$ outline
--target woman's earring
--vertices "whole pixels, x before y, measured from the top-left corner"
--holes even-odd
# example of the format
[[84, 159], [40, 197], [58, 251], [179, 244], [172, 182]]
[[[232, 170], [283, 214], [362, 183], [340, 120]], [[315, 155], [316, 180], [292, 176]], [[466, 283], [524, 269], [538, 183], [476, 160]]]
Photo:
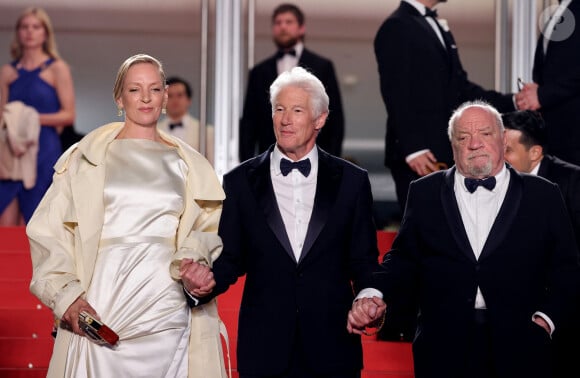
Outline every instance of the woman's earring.
[[161, 113], [165, 115], [166, 113], [166, 109], [164, 106], [161, 111]]
[[123, 115], [123, 109], [119, 107], [118, 110], [118, 114], [117, 112], [118, 117], [122, 117]]

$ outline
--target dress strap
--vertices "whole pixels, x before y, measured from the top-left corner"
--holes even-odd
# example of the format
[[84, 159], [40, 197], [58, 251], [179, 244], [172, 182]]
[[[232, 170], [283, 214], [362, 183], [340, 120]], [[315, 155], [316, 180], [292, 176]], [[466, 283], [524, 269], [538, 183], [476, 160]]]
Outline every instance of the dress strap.
[[55, 60], [55, 59], [51, 57], [52, 58], [47, 59], [42, 65], [41, 63], [40, 70], [42, 71], [52, 64]]

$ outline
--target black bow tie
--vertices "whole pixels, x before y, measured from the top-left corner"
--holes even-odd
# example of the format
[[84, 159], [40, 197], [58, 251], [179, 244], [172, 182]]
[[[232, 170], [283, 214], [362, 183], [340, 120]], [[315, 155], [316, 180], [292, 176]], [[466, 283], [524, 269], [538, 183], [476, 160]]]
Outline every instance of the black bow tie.
[[276, 59], [280, 59], [284, 57], [284, 56], [288, 54], [292, 56], [296, 56], [296, 50], [293, 48], [289, 49], [286, 49], [288, 50], [282, 49], [278, 50], [276, 54]]
[[482, 186], [488, 190], [490, 191], [494, 189], [496, 184], [496, 179], [492, 176], [484, 179], [481, 179], [465, 178], [464, 182], [467, 189], [470, 193], [474, 193], [476, 190], [478, 186]]
[[311, 170], [311, 164], [309, 159], [302, 160], [297, 162], [292, 162], [288, 159], [282, 158], [280, 162], [280, 169], [283, 175], [287, 176], [292, 169], [297, 169], [307, 178]]
[[437, 18], [438, 16], [437, 10], [435, 9], [431, 9], [426, 7], [425, 10], [425, 15], [423, 16], [428, 17]]
[[179, 127], [183, 127], [183, 123], [181, 122], [177, 122], [179, 123], [170, 123], [169, 125], [169, 129], [172, 130]]

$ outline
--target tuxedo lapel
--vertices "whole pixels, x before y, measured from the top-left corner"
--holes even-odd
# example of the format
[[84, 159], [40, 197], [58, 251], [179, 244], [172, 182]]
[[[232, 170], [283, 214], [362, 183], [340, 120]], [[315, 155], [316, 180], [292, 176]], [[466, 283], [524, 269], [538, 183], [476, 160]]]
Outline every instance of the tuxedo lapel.
[[454, 176], [456, 167], [446, 171], [441, 191], [441, 200], [443, 211], [447, 220], [447, 222], [450, 226], [452, 235], [460, 249], [469, 260], [476, 262], [475, 254], [472, 248], [462, 220], [454, 190]]
[[272, 149], [272, 148], [265, 152], [256, 160], [257, 164], [248, 172], [248, 179], [251, 184], [260, 208], [263, 212], [267, 223], [286, 252], [294, 262], [296, 261], [283, 221], [276, 199], [270, 174], [270, 156]]
[[[429, 43], [436, 46], [442, 57], [447, 60], [449, 59], [448, 53], [430, 24], [427, 20], [425, 16], [420, 13], [415, 7], [405, 2], [401, 2], [400, 6], [396, 13], [400, 13], [404, 14], [406, 18], [412, 18], [417, 24], [417, 30], [422, 30], [422, 33], [426, 33], [430, 41]], [[444, 42], [447, 46], [447, 42], [445, 37], [445, 33], [438, 23], [436, 22], [440, 31], [443, 35]]]
[[523, 185], [522, 178], [511, 168], [509, 168], [510, 180], [506, 195], [499, 212], [494, 222], [483, 248], [480, 256], [480, 260], [484, 259], [498, 247], [503, 241], [507, 235], [510, 228], [509, 225], [513, 223], [515, 217], [520, 204], [523, 190]]
[[552, 162], [547, 156], [544, 156], [541, 161], [540, 164], [537, 175], [541, 177], [547, 178], [550, 177], [550, 169]]
[[266, 76], [264, 79], [267, 84], [266, 88], [269, 88], [272, 82], [276, 79], [278, 75], [277, 60], [275, 56], [275, 55], [269, 58], [266, 65], [265, 64], [266, 69], [265, 72]]
[[309, 253], [314, 243], [322, 230], [328, 219], [328, 214], [334, 203], [335, 203], [342, 175], [342, 170], [335, 164], [330, 156], [319, 148], [318, 150], [319, 154], [318, 167], [317, 187], [315, 196], [313, 209], [300, 259], [300, 262], [304, 260], [305, 256]]

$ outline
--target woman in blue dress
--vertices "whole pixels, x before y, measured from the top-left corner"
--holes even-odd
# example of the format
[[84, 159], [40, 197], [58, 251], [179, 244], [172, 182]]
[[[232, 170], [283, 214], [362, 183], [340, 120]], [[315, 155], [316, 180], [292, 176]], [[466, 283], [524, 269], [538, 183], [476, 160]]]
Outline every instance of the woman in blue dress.
[[52, 181], [53, 166], [62, 152], [58, 130], [74, 122], [75, 112], [74, 88], [69, 66], [60, 57], [57, 50], [52, 25], [46, 12], [40, 8], [26, 8], [17, 20], [14, 37], [11, 46], [12, 63], [3, 65], [0, 69], [0, 116], [5, 104], [12, 101], [19, 101], [38, 110], [41, 127], [39, 142], [36, 182], [33, 188], [26, 189], [22, 181], [0, 180], [0, 226], [17, 225], [23, 219], [26, 224]]

